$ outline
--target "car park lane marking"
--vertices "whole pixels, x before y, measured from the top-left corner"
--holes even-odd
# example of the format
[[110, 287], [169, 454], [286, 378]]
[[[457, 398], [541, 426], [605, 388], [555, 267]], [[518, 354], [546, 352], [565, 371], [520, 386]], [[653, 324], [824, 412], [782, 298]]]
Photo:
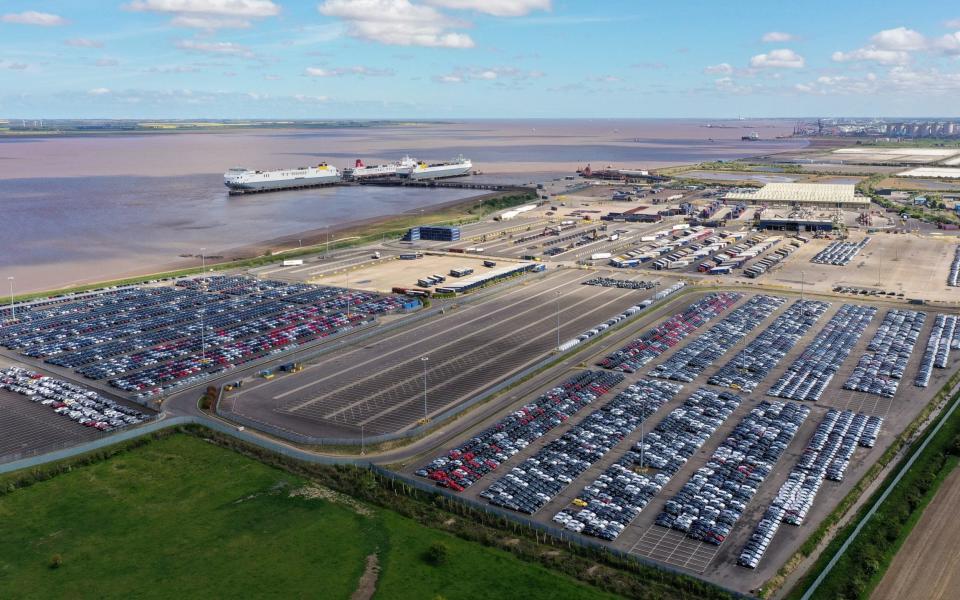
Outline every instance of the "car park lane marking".
[[[506, 310], [512, 309], [519, 305], [528, 303], [534, 299], [574, 283], [579, 279], [584, 278], [590, 274], [577, 273], [577, 277], [570, 281], [559, 282], [554, 286], [532, 296], [526, 296], [492, 312], [484, 313], [457, 325], [458, 329], [479, 321], [489, 320], [497, 314]], [[435, 333], [418, 339], [414, 342], [403, 346], [396, 347], [376, 357], [350, 366], [347, 370], [358, 369], [373, 363], [382, 362], [385, 358], [399, 353], [403, 353], [411, 348], [420, 347], [434, 338], [449, 335], [449, 330], [440, 329]], [[276, 395], [273, 399], [277, 400], [314, 386], [341, 373], [337, 372]], [[378, 342], [382, 344], [395, 337], [399, 337], [426, 328], [435, 326], [436, 322], [432, 320], [409, 329], [405, 329], [395, 335]], [[500, 299], [522, 292], [524, 288], [515, 288], [506, 292]], [[304, 366], [304, 371], [317, 367], [324, 366], [327, 361]], [[344, 353], [337, 358], [343, 359], [349, 357], [351, 353]], [[556, 283], [552, 280], [545, 280], [537, 283]], [[531, 311], [527, 310], [514, 316], [521, 315]], [[540, 307], [535, 307], [529, 310], [535, 310]]]
[[[545, 311], [540, 307], [534, 307], [534, 310], [540, 310], [541, 314], [546, 313], [543, 317], [533, 322], [512, 331], [510, 336], [516, 336], [528, 329], [536, 326], [548, 321], [552, 321], [556, 316], [549, 311]], [[595, 302], [604, 292], [590, 296], [574, 304], [561, 309], [561, 316], [572, 311], [576, 315], [576, 308], [583, 304]], [[483, 362], [473, 365], [473, 367], [465, 371], [460, 371], [458, 376], [442, 381], [439, 385], [444, 385], [465, 375], [482, 368], [497, 357], [494, 357]], [[535, 337], [530, 338], [514, 347], [515, 349], [519, 349], [529, 345], [545, 337], [554, 335], [555, 331], [549, 330]], [[404, 402], [396, 404], [380, 412], [376, 417], [391, 413], [401, 407], [406, 405], [412, 401], [420, 399], [415, 396]], [[622, 299], [622, 296], [616, 296], [612, 299], [594, 308], [591, 312], [599, 312], [609, 305]], [[499, 343], [501, 340], [495, 339], [485, 344], [474, 346], [470, 353], [472, 353], [491, 345]], [[410, 382], [420, 380], [419, 373], [393, 386], [401, 385], [405, 385]], [[441, 367], [463, 358], [464, 357], [458, 355], [436, 366]], [[324, 417], [328, 419], [345, 410], [345, 408], [330, 413]], [[437, 350], [461, 342], [461, 340], [457, 340], [443, 345], [437, 348]], [[495, 323], [481, 330], [482, 331], [501, 326], [501, 323]], [[370, 417], [360, 422], [365, 425], [375, 417]], [[313, 399], [320, 400], [334, 393], [335, 391], [320, 398]], [[616, 288], [606, 288], [605, 292], [611, 291]], [[379, 395], [387, 391], [391, 388], [385, 388]], [[378, 373], [370, 377], [380, 375]], [[436, 352], [436, 350], [431, 350], [431, 352]]]
[[721, 546], [714, 546], [688, 538], [685, 534], [652, 524], [628, 553], [650, 558], [663, 563], [681, 567], [699, 573], [703, 573], [719, 552]]

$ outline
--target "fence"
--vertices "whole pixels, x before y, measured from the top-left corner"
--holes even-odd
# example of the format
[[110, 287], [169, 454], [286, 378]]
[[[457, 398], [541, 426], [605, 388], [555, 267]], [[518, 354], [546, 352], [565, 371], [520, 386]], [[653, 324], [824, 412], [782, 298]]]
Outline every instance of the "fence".
[[[549, 355], [494, 385], [485, 389], [465, 402], [451, 407], [433, 418], [431, 422], [422, 424], [405, 431], [351, 438], [337, 438], [313, 436], [296, 432], [229, 411], [221, 410], [219, 403], [216, 411], [219, 416], [247, 427], [258, 429], [273, 436], [299, 444], [315, 446], [354, 446], [362, 444], [375, 444], [404, 439], [414, 439], [429, 432], [440, 424], [449, 420], [557, 362], [560, 358], [580, 349], [580, 344], [575, 344], [567, 348]], [[640, 311], [592, 337], [592, 343], [619, 330], [667, 300], [675, 297], [677, 292], [684, 288], [679, 288]], [[343, 344], [362, 340], [375, 334], [409, 324], [412, 319], [425, 318], [434, 314], [436, 309], [429, 309], [428, 314], [419, 314], [412, 317], [369, 332], [364, 337], [344, 339]], [[514, 286], [524, 279], [513, 281]], [[470, 301], [476, 300], [478, 297], [470, 297]]]
[[[449, 490], [390, 471], [371, 463], [368, 468], [378, 476], [400, 484], [409, 486], [429, 495], [440, 495], [450, 500], [466, 505], [473, 510], [515, 523], [565, 544], [572, 544], [601, 553], [605, 553], [624, 561], [629, 561], [658, 570], [691, 578], [691, 574], [628, 552], [614, 548], [605, 543], [547, 524], [541, 523], [525, 516], [468, 498], [459, 495]], [[754, 597], [717, 585], [717, 587], [737, 598], [746, 600]]]
[[[334, 465], [350, 464], [367, 469], [382, 478], [408, 486], [430, 495], [441, 495], [450, 500], [465, 504], [474, 510], [527, 527], [562, 543], [572, 544], [666, 572], [690, 577], [687, 573], [611, 547], [601, 542], [584, 537], [553, 526], [537, 522], [529, 518], [457, 495], [450, 491], [393, 472], [373, 464], [365, 459], [320, 456], [280, 444], [268, 439], [204, 417], [175, 417], [155, 421], [145, 425], [123, 430], [96, 440], [54, 452], [0, 464], [0, 474], [38, 466], [96, 450], [168, 428], [187, 425], [198, 425], [293, 459], [315, 464]], [[753, 598], [721, 587], [725, 591], [734, 596], [745, 600]]]

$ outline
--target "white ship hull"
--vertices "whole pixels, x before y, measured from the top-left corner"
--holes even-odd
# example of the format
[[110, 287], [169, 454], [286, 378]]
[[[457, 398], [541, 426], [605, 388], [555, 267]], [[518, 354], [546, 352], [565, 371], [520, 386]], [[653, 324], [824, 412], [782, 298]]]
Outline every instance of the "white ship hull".
[[324, 164], [317, 167], [296, 169], [268, 171], [253, 171], [245, 169], [232, 169], [224, 174], [224, 183], [229, 189], [231, 193], [242, 193], [301, 188], [312, 187], [335, 184], [342, 181], [340, 170]]
[[396, 176], [398, 172], [398, 165], [380, 165], [376, 166], [354, 168], [350, 173], [350, 177], [354, 179], [360, 179], [374, 177]]
[[453, 163], [430, 165], [419, 164], [410, 171], [409, 177], [416, 180], [433, 179], [462, 176], [468, 174], [472, 168], [472, 162], [468, 160], [462, 160]]

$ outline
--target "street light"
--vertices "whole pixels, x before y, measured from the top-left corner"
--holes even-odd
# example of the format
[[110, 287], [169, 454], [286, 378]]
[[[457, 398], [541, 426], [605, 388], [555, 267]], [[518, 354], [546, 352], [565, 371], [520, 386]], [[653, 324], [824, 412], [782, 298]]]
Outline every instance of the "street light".
[[557, 351], [560, 352], [560, 314], [559, 312], [561, 291], [556, 291], [556, 325], [557, 347]]
[[200, 315], [201, 333], [202, 352], [201, 353], [201, 363], [205, 365], [205, 346], [206, 348], [205, 339], [205, 330], [204, 317], [205, 309], [201, 308], [199, 311]]
[[421, 359], [423, 366], [424, 390], [423, 394], [424, 410], [424, 422], [426, 422], [428, 413], [427, 400], [427, 363], [429, 359], [427, 356], [423, 356]]
[[201, 247], [200, 249], [201, 253], [201, 264], [202, 262], [201, 273], [204, 277], [205, 275], [205, 252], [206, 248], [205, 247]]
[[13, 275], [8, 277], [10, 292], [11, 319], [12, 321], [16, 320], [15, 312], [14, 295], [14, 279]]

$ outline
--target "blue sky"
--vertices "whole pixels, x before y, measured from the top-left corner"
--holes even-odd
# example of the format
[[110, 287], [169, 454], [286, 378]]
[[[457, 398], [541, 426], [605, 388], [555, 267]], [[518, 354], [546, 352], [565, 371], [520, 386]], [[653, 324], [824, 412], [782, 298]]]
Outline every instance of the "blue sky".
[[960, 91], [960, 4], [920, 0], [909, 5], [893, 1], [765, 2], [508, 0], [0, 0], [0, 118], [340, 118], [567, 117], [958, 116]]

